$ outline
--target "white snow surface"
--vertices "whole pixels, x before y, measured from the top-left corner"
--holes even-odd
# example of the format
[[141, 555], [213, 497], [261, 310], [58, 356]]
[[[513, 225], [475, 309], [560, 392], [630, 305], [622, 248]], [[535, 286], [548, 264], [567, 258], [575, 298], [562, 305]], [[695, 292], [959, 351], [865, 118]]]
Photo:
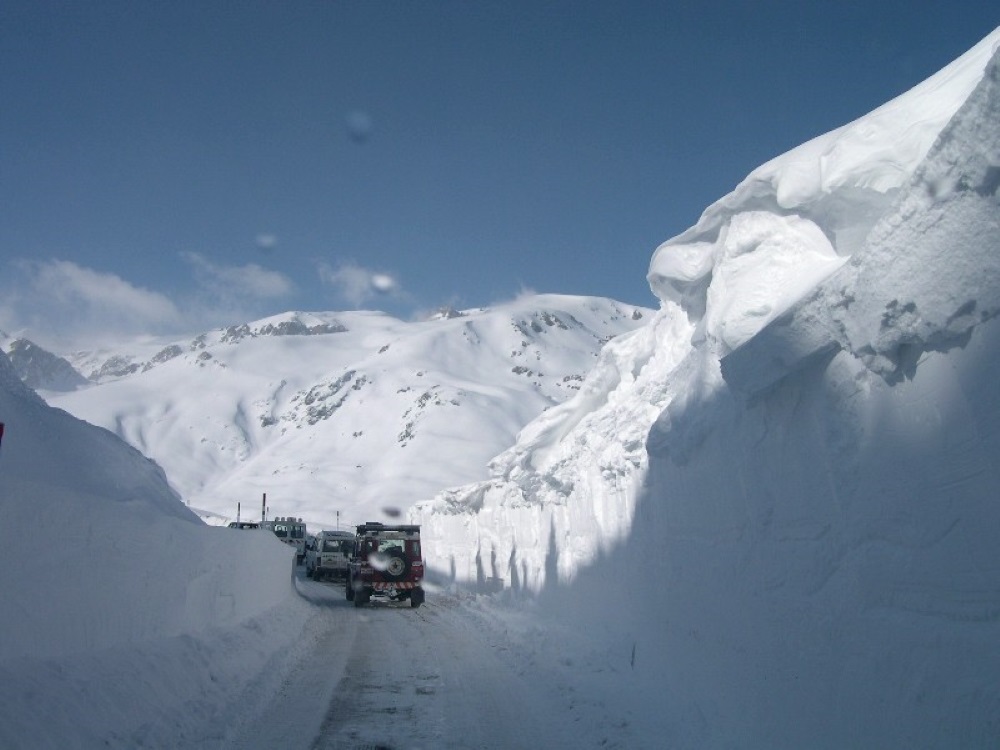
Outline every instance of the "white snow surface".
[[647, 327], [609, 343], [578, 395], [527, 425], [514, 446], [493, 460], [491, 480], [447, 491], [415, 509], [433, 554], [455, 577], [539, 593], [555, 613], [636, 645], [636, 681], [657, 695], [643, 715], [647, 737], [662, 737], [662, 747], [989, 747], [1000, 734], [1000, 549], [994, 541], [1000, 522], [1000, 396], [994, 371], [1000, 359], [1000, 93], [997, 30], [946, 70], [869, 115], [766, 163], [704, 214], [696, 226], [656, 249], [648, 277], [663, 306]]
[[185, 339], [134, 342], [113, 350], [70, 354], [69, 359], [84, 375], [97, 375], [98, 385], [71, 392], [43, 392], [50, 403], [119, 435], [163, 467], [171, 483], [189, 506], [227, 520], [236, 517], [238, 504], [243, 518], [259, 518], [265, 492], [269, 514], [299, 516], [317, 530], [340, 525], [390, 518], [447, 487], [485, 478], [487, 461], [512, 442], [519, 429], [537, 415], [575, 393], [605, 340], [643, 325], [653, 311], [605, 299], [557, 295], [530, 295], [492, 308], [455, 311], [426, 321], [408, 322], [374, 312], [290, 313]]
[[157, 466], [110, 433], [50, 407], [18, 380], [8, 359], [0, 353], [0, 419], [6, 424], [0, 455], [0, 546], [3, 564], [0, 568], [0, 706], [0, 748], [87, 748], [103, 746], [135, 747], [146, 723], [156, 721], [176, 730], [179, 747], [190, 723], [200, 724], [204, 717], [185, 718], [199, 692], [211, 688], [204, 674], [216, 668], [240, 677], [260, 670], [268, 655], [241, 648], [257, 642], [247, 623], [275, 625], [280, 619], [281, 605], [290, 601], [290, 549], [268, 534], [247, 535], [205, 525], [181, 503]]
[[[470, 310], [421, 323], [405, 323], [377, 313], [294, 313], [177, 342], [150, 340], [110, 352], [73, 354], [74, 364], [88, 374], [99, 369], [98, 385], [73, 394], [48, 393], [49, 398], [106, 424], [167, 465], [168, 474], [114, 434], [50, 406], [19, 381], [9, 360], [0, 352], [0, 420], [6, 424], [0, 455], [0, 546], [5, 564], [0, 569], [0, 748], [274, 748], [276, 727], [284, 727], [281, 739], [310, 748], [321, 731], [353, 735], [365, 728], [341, 723], [325, 731], [326, 700], [367, 680], [353, 655], [381, 645], [360, 623], [381, 615], [392, 642], [409, 637], [410, 621], [377, 609], [370, 615], [347, 610], [342, 588], [306, 582], [293, 566], [292, 550], [269, 533], [222, 528], [242, 498], [244, 518], [257, 517], [259, 488], [281, 503], [270, 512], [309, 517], [313, 529], [335, 524], [335, 508], [346, 508], [345, 521], [363, 520], [485, 470], [485, 462], [533, 416], [575, 391], [605, 339], [639, 326], [649, 311], [607, 300], [542, 295], [490, 310]], [[390, 725], [390, 741], [421, 736], [425, 747], [459, 746], [472, 731], [488, 737], [522, 736], [530, 725], [558, 740], [552, 722], [493, 710], [489, 717], [467, 714], [471, 694], [458, 686], [472, 674], [494, 675], [477, 690], [474, 705], [493, 706], [513, 684], [532, 708], [556, 704], [569, 711], [572, 677], [539, 681], [525, 676], [526, 664], [556, 659], [519, 643], [516, 659], [499, 659], [514, 645], [507, 633], [513, 620], [468, 601], [458, 609], [454, 593], [434, 589], [419, 615], [441, 618], [425, 626], [424, 666], [392, 660], [387, 682], [420, 686], [418, 702], [436, 721], [416, 735], [412, 724]], [[349, 487], [371, 501], [351, 506], [329, 476], [357, 472]], [[178, 488], [201, 492], [191, 504], [213, 507], [213, 492], [225, 498], [199, 520]], [[463, 657], [442, 667], [435, 653], [452, 647], [461, 637]], [[294, 462], [292, 470], [270, 479], [280, 461]], [[403, 668], [421, 668], [420, 675], [400, 674]]]
[[[67, 748], [479, 747], [766, 748], [995, 748], [1000, 727], [1000, 393], [995, 374], [1000, 357], [1000, 71], [998, 30], [945, 71], [872, 114], [775, 159], [706, 211], [697, 226], [656, 249], [648, 275], [662, 307], [604, 346], [578, 389], [566, 398], [534, 368], [546, 353], [532, 334], [562, 328], [543, 317], [492, 317], [515, 341], [487, 347], [474, 315], [430, 321], [414, 335], [379, 315], [294, 314], [183, 343], [150, 341], [145, 350], [78, 355], [78, 369], [120, 356], [95, 388], [57, 398], [112, 430], [94, 427], [49, 406], [21, 384], [1, 353], [0, 544], [0, 747]], [[426, 434], [440, 449], [422, 451], [414, 496], [474, 467], [449, 468], [519, 429], [516, 441], [489, 463], [490, 478], [445, 490], [409, 511], [423, 525], [425, 557], [440, 579], [421, 610], [347, 609], [339, 588], [301, 580], [289, 550], [268, 534], [207, 527], [183, 503], [230, 505], [276, 469], [283, 484], [298, 482], [330, 455], [348, 471], [358, 459], [381, 494], [390, 493], [403, 446]], [[451, 399], [483, 405], [465, 442], [417, 407]], [[566, 346], [565, 373], [578, 372], [582, 341], [602, 338], [583, 323]], [[346, 446], [370, 430], [383, 437], [353, 454]], [[345, 355], [317, 354], [315, 340], [337, 341]], [[408, 439], [381, 464], [385, 440], [407, 435]], [[289, 360], [295, 379], [274, 375], [274, 360]], [[334, 417], [347, 443], [318, 431]], [[304, 502], [271, 509], [298, 515], [315, 512]], [[162, 460], [166, 474], [113, 433]], [[469, 346], [437, 335], [445, 323]], [[320, 326], [313, 336], [266, 337]], [[408, 508], [412, 495], [384, 499]], [[498, 369], [530, 384], [518, 389]], [[295, 484], [297, 499], [317, 488]]]

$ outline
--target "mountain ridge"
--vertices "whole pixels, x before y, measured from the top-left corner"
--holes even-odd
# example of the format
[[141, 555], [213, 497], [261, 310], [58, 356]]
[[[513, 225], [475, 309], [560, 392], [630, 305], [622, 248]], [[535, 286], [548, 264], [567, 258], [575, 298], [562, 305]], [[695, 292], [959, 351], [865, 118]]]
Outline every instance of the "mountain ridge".
[[[612, 300], [561, 295], [534, 295], [503, 305], [442, 313], [424, 321], [405, 322], [377, 312], [288, 313], [179, 339], [146, 340], [113, 350], [73, 353], [69, 360], [98, 374], [96, 385], [71, 393], [44, 392], [52, 403], [115, 432], [163, 465], [177, 490], [194, 506], [224, 517], [234, 513], [237, 502], [256, 502], [265, 491], [274, 501], [274, 512], [304, 517], [321, 527], [407, 509], [417, 500], [486, 471], [486, 465], [530, 418], [576, 392], [602, 346], [613, 337], [641, 326], [652, 311]], [[456, 458], [439, 466], [431, 457], [450, 450]]]

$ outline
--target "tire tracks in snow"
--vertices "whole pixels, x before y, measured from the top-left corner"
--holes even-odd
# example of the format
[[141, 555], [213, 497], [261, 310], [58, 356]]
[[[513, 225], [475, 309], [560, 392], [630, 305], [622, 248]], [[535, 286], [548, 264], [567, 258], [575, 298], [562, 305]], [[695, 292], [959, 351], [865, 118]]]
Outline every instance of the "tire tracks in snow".
[[429, 591], [426, 603], [418, 609], [377, 600], [359, 609], [345, 599], [343, 586], [307, 581], [297, 572], [296, 588], [314, 610], [299, 645], [275, 666], [248, 695], [247, 722], [223, 748], [229, 750], [505, 750], [522, 747], [567, 748], [629, 748], [625, 726], [613, 727], [606, 706], [578, 693], [577, 680], [590, 670], [566, 666], [556, 632], [546, 636], [540, 626], [510, 627], [507, 613], [482, 610], [444, 592]]
[[505, 750], [518, 747], [581, 748], [578, 727], [571, 726], [563, 695], [549, 689], [547, 680], [536, 681], [534, 674], [513, 669], [499, 653], [490, 636], [473, 619], [462, 616], [460, 604], [449, 596], [431, 594], [424, 606], [416, 610], [396, 605], [374, 604], [356, 612], [358, 625], [354, 648], [319, 733], [309, 750]]
[[243, 726], [230, 731], [230, 738], [222, 747], [226, 750], [264, 750], [308, 748], [319, 730], [324, 711], [330, 703], [349, 656], [353, 651], [351, 643], [356, 631], [356, 618], [338, 616], [337, 608], [344, 609], [331, 586], [296, 579], [296, 587], [308, 606], [313, 609], [299, 645], [282, 660], [276, 660], [272, 671], [254, 686], [247, 700], [257, 709], [248, 711]]

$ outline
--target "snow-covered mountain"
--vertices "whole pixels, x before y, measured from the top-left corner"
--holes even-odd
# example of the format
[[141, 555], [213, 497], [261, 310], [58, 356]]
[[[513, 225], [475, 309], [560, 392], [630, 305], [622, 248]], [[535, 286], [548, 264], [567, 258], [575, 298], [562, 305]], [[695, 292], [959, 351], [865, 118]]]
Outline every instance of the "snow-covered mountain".
[[[173, 485], [198, 504], [226, 504], [266, 490], [275, 513], [306, 511], [316, 495], [317, 513], [401, 507], [475, 469], [473, 458], [518, 435], [490, 464], [491, 478], [441, 492], [410, 512], [424, 524], [424, 554], [435, 569], [492, 588], [503, 578], [508, 601], [538, 600], [494, 633], [505, 655], [476, 665], [513, 664], [535, 682], [560, 669], [567, 679], [546, 697], [545, 711], [566, 697], [575, 720], [596, 714], [639, 747], [914, 748], [995, 747], [1000, 713], [1000, 491], [1000, 320], [1000, 28], [953, 65], [883, 108], [767, 163], [652, 256], [649, 278], [662, 308], [638, 321], [625, 306], [562, 297], [409, 325], [376, 314], [288, 315], [181, 341], [150, 341], [120, 350], [67, 357], [98, 386], [46, 398], [108, 426], [162, 462]], [[267, 694], [293, 723], [302, 707], [279, 697], [300, 677], [266, 679], [302, 634], [333, 611], [295, 597], [288, 550], [271, 537], [199, 525], [156, 466], [114, 436], [46, 405], [23, 385], [0, 353], [0, 419], [6, 426], [0, 458], [0, 633], [0, 746], [225, 747]], [[430, 696], [444, 681], [414, 668], [420, 649], [406, 642], [403, 671], [366, 682], [364, 654], [350, 662], [337, 632], [326, 632], [321, 670], [353, 676], [371, 694], [387, 683], [385, 715], [395, 711], [400, 674]], [[571, 746], [604, 746], [606, 735], [566, 736]], [[386, 628], [390, 618], [371, 616], [354, 627]], [[452, 663], [479, 656], [462, 640]], [[468, 684], [492, 680], [497, 671], [482, 667]]]
[[576, 392], [606, 340], [643, 325], [652, 312], [606, 299], [541, 294], [485, 310], [445, 311], [424, 322], [405, 322], [377, 312], [293, 313], [205, 333], [185, 340], [149, 340], [118, 349], [67, 355], [70, 362], [97, 384], [71, 393], [44, 392], [50, 403], [116, 433], [162, 465], [173, 486], [191, 507], [233, 517], [238, 506], [257, 515], [265, 492], [271, 514], [300, 516], [316, 527], [364, 521], [399, 512], [445, 488], [485, 477], [487, 460], [511, 443], [523, 424]]
[[34, 389], [44, 389], [54, 391], [69, 391], [85, 385], [87, 381], [67, 360], [49, 352], [28, 339], [19, 338], [11, 341], [5, 350], [15, 371], [25, 384]]
[[[994, 536], [1000, 522], [1000, 398], [995, 373], [1000, 353], [1000, 76], [1000, 29], [953, 64], [886, 106], [767, 163], [705, 212], [696, 226], [658, 247], [650, 263], [649, 282], [663, 305], [646, 327], [612, 341], [576, 396], [525, 426], [514, 446], [491, 462], [492, 479], [445, 492], [415, 510], [436, 563], [460, 579], [502, 577], [510, 588], [541, 591], [570, 618], [594, 621], [632, 644], [636, 677], [662, 697], [647, 723], [671, 747], [986, 747], [997, 738], [1000, 704], [1000, 552]], [[589, 614], [598, 606], [614, 617]]]

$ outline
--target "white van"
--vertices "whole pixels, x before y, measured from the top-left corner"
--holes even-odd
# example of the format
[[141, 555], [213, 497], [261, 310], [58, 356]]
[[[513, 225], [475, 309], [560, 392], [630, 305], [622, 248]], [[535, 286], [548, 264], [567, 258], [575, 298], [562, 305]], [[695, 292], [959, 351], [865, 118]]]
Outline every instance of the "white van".
[[316, 535], [314, 547], [306, 552], [306, 574], [315, 580], [330, 579], [346, 579], [348, 570], [350, 552], [354, 541], [354, 533], [347, 531], [321, 531]]
[[306, 556], [306, 525], [301, 518], [285, 517], [278, 517], [271, 521], [265, 522], [265, 527], [273, 532], [277, 538], [296, 549], [296, 564], [301, 564]]

